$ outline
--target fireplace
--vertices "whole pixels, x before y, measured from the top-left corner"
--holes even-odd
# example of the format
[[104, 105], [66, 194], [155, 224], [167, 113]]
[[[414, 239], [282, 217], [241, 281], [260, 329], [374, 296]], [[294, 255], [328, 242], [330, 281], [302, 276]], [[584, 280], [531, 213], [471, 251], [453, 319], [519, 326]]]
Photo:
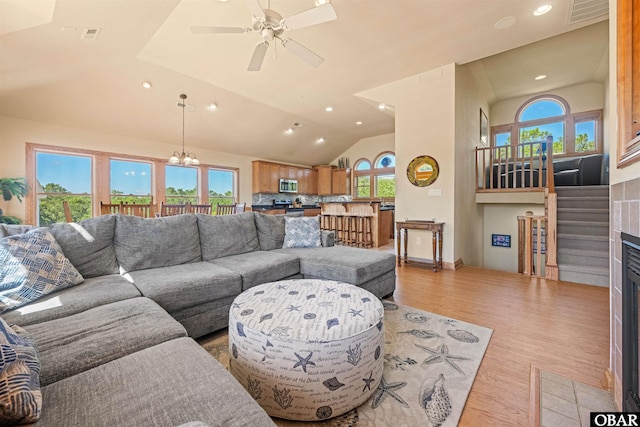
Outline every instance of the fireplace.
[[640, 361], [639, 357], [640, 341], [639, 331], [640, 315], [639, 305], [640, 293], [640, 237], [621, 233], [622, 247], [622, 388], [623, 411], [640, 412]]

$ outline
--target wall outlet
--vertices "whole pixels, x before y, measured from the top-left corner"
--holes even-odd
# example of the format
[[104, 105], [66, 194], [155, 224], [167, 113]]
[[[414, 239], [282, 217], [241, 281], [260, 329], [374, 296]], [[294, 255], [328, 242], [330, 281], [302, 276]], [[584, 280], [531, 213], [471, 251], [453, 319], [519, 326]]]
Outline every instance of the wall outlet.
[[416, 237], [416, 245], [420, 245], [422, 244], [422, 240], [421, 237]]

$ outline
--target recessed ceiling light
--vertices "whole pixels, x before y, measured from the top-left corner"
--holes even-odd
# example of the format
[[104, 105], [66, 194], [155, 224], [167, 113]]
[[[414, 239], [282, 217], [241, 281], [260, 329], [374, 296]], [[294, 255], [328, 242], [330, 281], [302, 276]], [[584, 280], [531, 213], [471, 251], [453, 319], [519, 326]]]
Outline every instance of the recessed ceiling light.
[[533, 13], [534, 16], [539, 16], [543, 15], [547, 13], [552, 9], [552, 5], [548, 4], [544, 4], [536, 9]]
[[361, 121], [356, 121], [355, 124], [357, 125], [361, 125], [364, 123]]
[[152, 86], [153, 85], [149, 82], [147, 81], [143, 81], [145, 82], [142, 82], [142, 87], [146, 89], [150, 89]]
[[517, 18], [513, 16], [509, 16], [503, 18], [499, 20], [494, 24], [494, 28], [498, 30], [501, 30], [509, 28], [513, 26], [517, 22]]
[[383, 110], [387, 107], [386, 106], [384, 103], [380, 103], [378, 106], [378, 109]]
[[316, 143], [320, 144], [325, 142], [325, 139], [322, 137], [321, 137], [317, 139], [316, 142]]
[[216, 110], [217, 108], [217, 104], [213, 102], [208, 105], [209, 110]]
[[533, 79], [538, 80], [542, 80], [546, 78], [547, 76], [543, 74], [537, 76]]
[[329, 106], [325, 108], [326, 113], [327, 112], [331, 112], [333, 111], [333, 107]]
[[329, 0], [315, 0], [315, 6], [320, 6], [324, 4], [329, 3]]
[[292, 128], [288, 128], [285, 132], [285, 134], [289, 135], [293, 133], [294, 131], [294, 129]]

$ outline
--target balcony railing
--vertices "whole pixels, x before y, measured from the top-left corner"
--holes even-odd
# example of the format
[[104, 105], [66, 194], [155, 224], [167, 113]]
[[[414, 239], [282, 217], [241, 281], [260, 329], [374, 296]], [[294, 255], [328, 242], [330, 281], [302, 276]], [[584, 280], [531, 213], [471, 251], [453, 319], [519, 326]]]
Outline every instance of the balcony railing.
[[528, 142], [523, 144], [495, 147], [476, 147], [476, 192], [511, 192], [534, 191], [545, 191], [548, 187], [550, 192], [554, 192], [553, 183], [553, 146], [544, 142]]

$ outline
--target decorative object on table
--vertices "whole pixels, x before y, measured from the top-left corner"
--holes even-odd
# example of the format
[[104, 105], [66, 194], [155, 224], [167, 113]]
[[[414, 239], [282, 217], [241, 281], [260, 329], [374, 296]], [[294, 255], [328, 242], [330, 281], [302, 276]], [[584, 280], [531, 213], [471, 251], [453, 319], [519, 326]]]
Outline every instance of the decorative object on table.
[[185, 144], [184, 140], [185, 128], [185, 113], [186, 102], [187, 94], [182, 94], [179, 96], [181, 100], [177, 105], [182, 108], [182, 152], [174, 151], [173, 155], [169, 158], [168, 163], [172, 165], [191, 166], [196, 166], [200, 164], [200, 163], [195, 154], [190, 152], [185, 152]]
[[479, 140], [481, 145], [487, 148], [488, 144], [488, 119], [481, 107], [480, 110], [480, 136]]
[[439, 174], [439, 166], [436, 160], [432, 156], [423, 155], [415, 158], [410, 162], [407, 168], [407, 177], [412, 184], [419, 187], [424, 187], [432, 184], [437, 178]]
[[[22, 198], [27, 195], [28, 188], [24, 178], [0, 178], [0, 192], [4, 201], [10, 201], [13, 197], [17, 198], [19, 202], [22, 202]], [[0, 223], [11, 224], [20, 224], [21, 220], [14, 216], [3, 215], [3, 209], [0, 209]]]
[[[273, 419], [279, 427], [346, 427], [398, 425], [428, 425], [427, 420], [444, 420], [441, 425], [445, 427], [456, 426], [458, 422], [492, 333], [491, 329], [449, 318], [384, 300], [385, 344], [383, 377], [385, 382], [379, 385], [374, 394], [368, 401], [342, 416], [323, 421], [302, 422]], [[201, 345], [224, 365], [228, 367], [228, 339], [226, 333], [205, 342], [201, 341]]]

